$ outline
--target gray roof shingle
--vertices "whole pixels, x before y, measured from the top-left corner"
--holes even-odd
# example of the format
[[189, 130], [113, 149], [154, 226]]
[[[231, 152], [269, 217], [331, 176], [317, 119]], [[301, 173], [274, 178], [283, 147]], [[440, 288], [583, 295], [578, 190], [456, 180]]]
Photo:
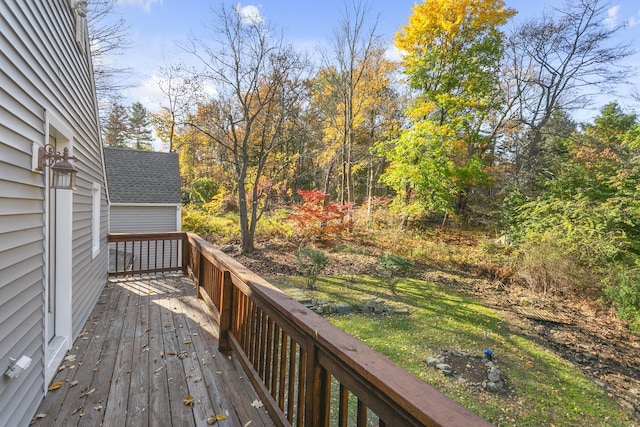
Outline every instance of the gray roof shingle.
[[181, 203], [181, 184], [178, 157], [177, 153], [145, 151], [104, 147], [104, 154], [109, 195], [112, 203]]

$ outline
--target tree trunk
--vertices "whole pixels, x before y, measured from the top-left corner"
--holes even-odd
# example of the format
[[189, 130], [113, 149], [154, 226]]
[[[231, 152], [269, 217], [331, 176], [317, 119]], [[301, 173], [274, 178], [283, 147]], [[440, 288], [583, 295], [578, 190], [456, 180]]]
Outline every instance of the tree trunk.
[[238, 208], [239, 214], [241, 237], [241, 253], [244, 254], [250, 253], [254, 251], [254, 236], [249, 226], [249, 222], [246, 197], [246, 192], [244, 179], [238, 179], [238, 200], [239, 204]]

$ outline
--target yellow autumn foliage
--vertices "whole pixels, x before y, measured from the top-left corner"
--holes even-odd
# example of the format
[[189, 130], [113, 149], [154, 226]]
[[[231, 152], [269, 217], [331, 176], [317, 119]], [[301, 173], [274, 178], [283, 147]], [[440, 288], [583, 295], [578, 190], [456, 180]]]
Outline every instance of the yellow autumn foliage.
[[505, 24], [509, 18], [516, 14], [515, 9], [505, 8], [504, 0], [424, 0], [423, 4], [416, 4], [412, 9], [412, 14], [409, 18], [408, 22], [396, 35], [396, 46], [401, 50], [411, 55], [421, 52], [422, 47], [437, 44], [446, 50], [452, 42], [460, 37], [464, 33], [480, 33]]

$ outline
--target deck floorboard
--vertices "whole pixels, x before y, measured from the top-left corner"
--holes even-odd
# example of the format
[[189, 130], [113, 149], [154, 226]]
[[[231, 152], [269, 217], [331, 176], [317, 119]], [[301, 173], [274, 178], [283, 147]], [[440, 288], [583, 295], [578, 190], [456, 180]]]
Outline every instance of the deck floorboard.
[[265, 410], [252, 405], [259, 398], [235, 357], [220, 353], [217, 348], [218, 330], [204, 301], [198, 299], [193, 283], [184, 276], [174, 274], [110, 280], [79, 336], [51, 383], [62, 382], [62, 387], [49, 391], [36, 413], [47, 415], [35, 421], [35, 425], [122, 426], [205, 426], [209, 417], [219, 416], [215, 426], [274, 426]]

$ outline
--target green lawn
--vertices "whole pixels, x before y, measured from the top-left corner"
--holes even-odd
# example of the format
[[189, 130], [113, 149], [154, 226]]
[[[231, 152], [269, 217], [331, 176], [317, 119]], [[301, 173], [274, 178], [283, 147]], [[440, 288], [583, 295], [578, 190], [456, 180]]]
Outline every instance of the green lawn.
[[[601, 388], [566, 361], [530, 339], [512, 332], [495, 311], [455, 292], [424, 281], [404, 279], [397, 284], [397, 295], [392, 295], [383, 279], [359, 276], [355, 278], [333, 277], [319, 277], [314, 292], [304, 290], [305, 279], [301, 277], [271, 278], [270, 282], [296, 297], [302, 293], [312, 297], [353, 304], [375, 297], [383, 298], [392, 305], [404, 306], [410, 310], [410, 315], [386, 315], [354, 314], [342, 316], [328, 316], [328, 320], [388, 357], [396, 363], [498, 426], [630, 426], [634, 425], [627, 415]], [[500, 369], [506, 373], [509, 386], [516, 391], [508, 396], [499, 396], [458, 384], [422, 362], [426, 356], [434, 356], [446, 349], [457, 350], [480, 355], [487, 347], [493, 351]]]

